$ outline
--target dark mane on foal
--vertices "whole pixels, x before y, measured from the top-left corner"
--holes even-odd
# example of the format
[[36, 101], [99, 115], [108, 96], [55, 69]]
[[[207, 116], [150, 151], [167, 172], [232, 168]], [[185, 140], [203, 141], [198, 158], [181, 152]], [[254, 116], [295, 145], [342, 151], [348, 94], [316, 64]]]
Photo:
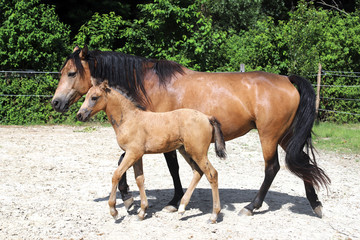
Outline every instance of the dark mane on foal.
[[109, 91], [114, 90], [131, 102], [135, 107], [143, 111], [146, 111], [146, 108], [141, 105], [135, 100], [124, 91], [123, 89], [119, 88], [108, 88]]
[[[182, 66], [175, 62], [164, 60], [149, 59], [117, 52], [103, 51], [96, 50], [94, 51], [89, 51], [84, 60], [88, 62], [91, 75], [98, 83], [108, 80], [109, 86], [115, 88], [120, 88], [126, 91], [126, 94], [140, 104], [143, 105], [149, 102], [144, 85], [144, 76], [147, 71], [153, 71], [158, 77], [160, 85], [165, 85], [170, 81], [171, 77], [177, 73], [183, 74], [184, 72]], [[84, 69], [81, 63], [81, 60], [79, 55], [81, 50], [77, 50], [70, 55], [65, 62], [64, 66], [69, 59], [74, 59], [75, 65], [81, 75], [84, 74]]]

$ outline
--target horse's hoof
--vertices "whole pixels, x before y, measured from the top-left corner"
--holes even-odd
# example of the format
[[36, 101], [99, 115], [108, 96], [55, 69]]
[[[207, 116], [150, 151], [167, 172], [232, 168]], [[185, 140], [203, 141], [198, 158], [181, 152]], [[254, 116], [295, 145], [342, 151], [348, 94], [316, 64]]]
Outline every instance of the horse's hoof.
[[185, 205], [181, 204], [178, 209], [178, 213], [182, 215], [185, 213]]
[[140, 213], [139, 211], [138, 217], [138, 221], [140, 221], [144, 220], [145, 216], [145, 213], [141, 211]]
[[324, 217], [323, 216], [322, 209], [322, 205], [318, 205], [320, 206], [315, 207], [313, 210], [316, 215], [320, 218]]
[[238, 215], [241, 216], [253, 216], [253, 212], [246, 208], [243, 208], [239, 213]]
[[170, 212], [168, 213], [175, 212], [177, 211], [177, 208], [174, 206], [170, 205], [166, 206], [163, 208], [164, 213], [165, 212]]
[[110, 209], [110, 213], [115, 220], [117, 220], [118, 215], [118, 211], [115, 209]]
[[132, 210], [131, 209], [134, 203], [134, 198], [132, 197], [124, 201], [123, 202], [125, 207], [128, 212]]
[[209, 224], [216, 224], [217, 222], [215, 218], [215, 220], [213, 219], [208, 219], [207, 222]]
[[210, 224], [214, 224], [217, 223], [217, 215], [213, 215], [210, 217], [210, 220], [209, 218], [207, 222]]

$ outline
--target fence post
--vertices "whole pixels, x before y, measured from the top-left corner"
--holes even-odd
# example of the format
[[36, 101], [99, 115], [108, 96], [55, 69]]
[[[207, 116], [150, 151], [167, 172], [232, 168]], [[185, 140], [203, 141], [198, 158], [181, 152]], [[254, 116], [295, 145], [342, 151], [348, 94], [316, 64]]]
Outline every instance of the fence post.
[[240, 72], [245, 72], [245, 64], [241, 63], [240, 66]]
[[318, 113], [320, 101], [320, 89], [321, 81], [321, 77], [322, 67], [320, 62], [319, 65], [317, 77], [317, 83], [316, 100], [316, 119], [318, 119]]

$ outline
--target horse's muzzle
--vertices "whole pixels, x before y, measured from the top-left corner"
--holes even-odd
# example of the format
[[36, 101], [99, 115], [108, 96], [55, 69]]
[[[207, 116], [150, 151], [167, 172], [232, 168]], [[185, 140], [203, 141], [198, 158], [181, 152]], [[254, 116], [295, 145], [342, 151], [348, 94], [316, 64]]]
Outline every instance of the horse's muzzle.
[[90, 118], [90, 112], [81, 111], [81, 112], [79, 111], [76, 116], [77, 116], [77, 119], [82, 122], [85, 122], [89, 120]]
[[52, 100], [51, 104], [54, 110], [56, 110], [58, 112], [64, 113], [68, 111], [69, 109], [69, 105], [68, 101], [60, 99], [61, 98], [56, 98]]

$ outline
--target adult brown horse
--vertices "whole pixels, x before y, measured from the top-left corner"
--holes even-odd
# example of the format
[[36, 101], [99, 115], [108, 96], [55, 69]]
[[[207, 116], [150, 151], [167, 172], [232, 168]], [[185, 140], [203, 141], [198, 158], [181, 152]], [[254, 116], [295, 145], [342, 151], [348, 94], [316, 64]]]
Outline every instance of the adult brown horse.
[[[230, 140], [243, 135], [253, 129], [258, 129], [265, 165], [265, 177], [259, 191], [253, 200], [239, 212], [243, 215], [251, 215], [255, 209], [260, 208], [271, 184], [280, 168], [278, 158], [277, 146], [280, 145], [286, 152], [285, 158], [288, 169], [304, 181], [306, 195], [314, 212], [320, 217], [322, 216], [322, 205], [318, 198], [314, 187], [326, 186], [331, 182], [323, 170], [316, 163], [311, 140], [311, 132], [315, 117], [315, 93], [309, 81], [297, 76], [285, 76], [262, 72], [232, 73], [210, 73], [193, 71], [171, 61], [150, 59], [114, 52], [88, 51], [86, 46], [82, 49], [75, 47], [74, 51], [70, 54], [61, 70], [61, 76], [58, 87], [52, 101], [53, 108], [60, 112], [65, 112], [75, 102], [91, 88], [91, 78], [108, 80], [110, 87], [119, 87], [149, 111], [163, 112], [181, 108], [192, 108], [217, 118], [221, 124], [225, 140]], [[178, 171], [179, 167], [176, 158], [176, 151], [165, 154], [170, 172], [173, 178], [175, 189], [175, 194], [169, 205], [176, 206], [183, 193]], [[119, 187], [123, 195], [127, 193], [125, 184]], [[306, 153], [302, 150], [306, 147]]]

